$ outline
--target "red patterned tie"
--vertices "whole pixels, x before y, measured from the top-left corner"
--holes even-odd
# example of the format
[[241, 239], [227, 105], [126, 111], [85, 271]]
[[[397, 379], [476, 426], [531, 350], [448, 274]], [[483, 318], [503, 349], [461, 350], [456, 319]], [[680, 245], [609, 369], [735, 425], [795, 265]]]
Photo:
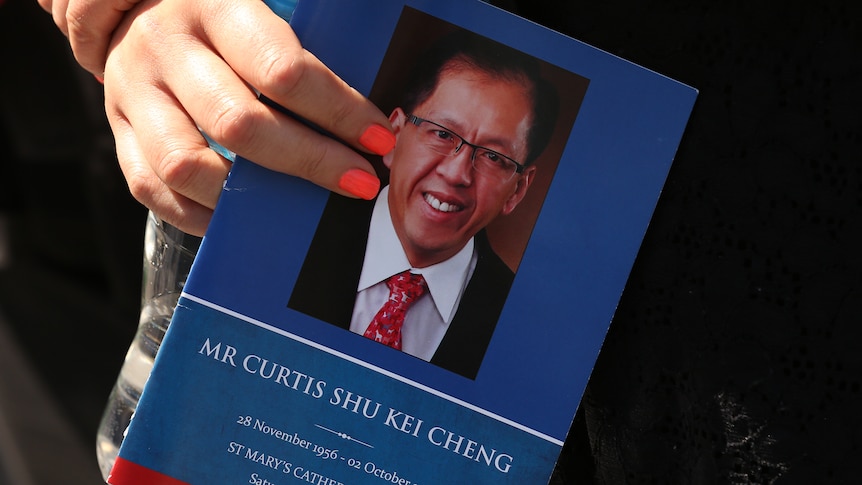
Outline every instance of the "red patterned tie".
[[406, 312], [413, 303], [427, 291], [427, 285], [422, 275], [413, 274], [408, 271], [404, 271], [389, 278], [386, 283], [390, 291], [389, 297], [372, 320], [364, 334], [366, 337], [394, 348], [401, 351], [401, 332]]

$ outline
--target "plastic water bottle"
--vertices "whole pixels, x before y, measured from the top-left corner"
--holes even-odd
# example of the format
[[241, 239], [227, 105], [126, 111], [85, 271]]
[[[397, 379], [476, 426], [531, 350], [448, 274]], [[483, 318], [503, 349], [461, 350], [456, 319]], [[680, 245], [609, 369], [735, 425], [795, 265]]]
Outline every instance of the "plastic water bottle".
[[100, 469], [105, 480], [110, 472], [146, 381], [152, 368], [155, 356], [171, 318], [199, 246], [201, 239], [184, 233], [178, 229], [159, 220], [153, 213], [149, 213], [146, 224], [141, 312], [137, 331], [127, 353], [116, 382], [110, 394], [97, 433], [97, 457]]

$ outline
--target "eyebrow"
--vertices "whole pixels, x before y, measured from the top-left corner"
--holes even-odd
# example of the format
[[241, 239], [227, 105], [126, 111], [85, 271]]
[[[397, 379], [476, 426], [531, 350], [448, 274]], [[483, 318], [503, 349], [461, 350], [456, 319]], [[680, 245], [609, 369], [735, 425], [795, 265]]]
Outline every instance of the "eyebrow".
[[508, 139], [498, 137], [494, 133], [489, 140], [481, 142], [475, 140], [469, 139], [463, 135], [464, 128], [459, 121], [446, 117], [440, 118], [431, 118], [430, 120], [450, 129], [455, 133], [473, 144], [496, 151], [514, 159], [518, 159], [513, 155], [517, 147], [509, 143]]

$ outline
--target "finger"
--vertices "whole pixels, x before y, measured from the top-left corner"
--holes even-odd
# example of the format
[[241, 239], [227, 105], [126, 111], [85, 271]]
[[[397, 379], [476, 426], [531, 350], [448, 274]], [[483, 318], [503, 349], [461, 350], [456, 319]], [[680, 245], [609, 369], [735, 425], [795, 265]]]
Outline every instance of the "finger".
[[237, 77], [235, 72], [203, 45], [193, 48], [186, 47], [181, 54], [175, 57], [170, 70], [165, 71], [165, 80], [172, 88], [191, 118], [196, 120], [206, 133], [227, 148], [265, 167], [304, 178], [346, 196], [372, 198], [380, 186], [371, 166], [365, 158], [341, 143], [318, 133], [293, 119], [260, 102], [253, 91]]
[[126, 12], [133, 8], [140, 0], [80, 0], [70, 3], [65, 13], [65, 18], [70, 44], [77, 61], [86, 69], [94, 74], [101, 76], [104, 71], [105, 60], [111, 36]]
[[135, 133], [128, 121], [120, 116], [110, 117], [110, 123], [115, 136], [118, 161], [131, 193], [136, 199], [161, 219], [187, 233], [202, 237], [213, 214], [212, 209], [196, 202], [169, 188], [156, 174], [151, 168], [139, 144]]
[[152, 94], [140, 95], [137, 101], [129, 104], [126, 110], [131, 126], [135, 133], [143, 155], [160, 180], [172, 190], [210, 209], [214, 208], [221, 192], [222, 185], [230, 169], [230, 163], [211, 149], [195, 125], [172, 95], [156, 89]]
[[52, 1], [50, 0], [38, 0], [37, 4], [38, 3], [42, 9], [48, 13], [52, 13]]
[[[212, 15], [204, 19], [203, 27], [209, 40], [236, 72], [264, 95], [355, 147], [372, 153], [385, 154], [394, 146], [394, 137], [387, 116], [363, 96], [333, 73], [315, 57], [303, 49], [287, 24], [271, 12], [261, 2], [231, 2], [222, 9], [214, 11]], [[257, 27], [250, 31], [242, 26], [254, 21]], [[243, 43], [236, 42], [236, 38], [244, 38]]]
[[64, 35], [68, 36], [68, 30], [66, 20], [66, 13], [68, 6], [69, 0], [44, 0], [45, 4], [40, 0], [40, 5], [47, 11], [52, 14], [52, 18], [55, 24]]

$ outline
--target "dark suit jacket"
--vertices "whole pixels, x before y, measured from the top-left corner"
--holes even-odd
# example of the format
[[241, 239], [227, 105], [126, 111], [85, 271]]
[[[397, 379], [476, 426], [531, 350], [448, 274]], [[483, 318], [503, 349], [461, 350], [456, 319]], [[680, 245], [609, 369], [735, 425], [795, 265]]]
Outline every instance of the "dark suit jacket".
[[[373, 202], [351, 199], [333, 194], [327, 204], [289, 301], [288, 307], [327, 322], [349, 329], [358, 282], [363, 263]], [[430, 362], [471, 379], [475, 379], [515, 275], [494, 252], [482, 230], [475, 239], [478, 256], [477, 265], [447, 332]]]

